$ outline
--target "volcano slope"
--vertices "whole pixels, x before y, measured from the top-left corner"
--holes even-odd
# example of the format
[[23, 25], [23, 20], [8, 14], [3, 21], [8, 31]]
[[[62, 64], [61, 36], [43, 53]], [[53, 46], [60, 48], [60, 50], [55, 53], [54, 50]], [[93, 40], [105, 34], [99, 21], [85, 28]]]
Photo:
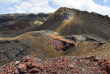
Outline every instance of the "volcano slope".
[[[0, 43], [0, 65], [8, 63], [14, 61], [18, 60], [27, 55], [32, 54], [34, 55], [35, 54], [39, 57], [43, 59], [44, 58], [50, 56], [50, 57], [52, 56], [53, 58], [55, 53], [56, 54], [52, 48], [49, 47], [51, 46], [48, 46], [46, 42], [50, 39], [51, 39], [51, 36], [48, 35], [48, 33], [41, 31], [36, 32], [36, 31], [34, 32], [29, 32], [21, 35], [14, 38], [1, 38]], [[38, 53], [39, 55], [36, 54]], [[51, 53], [51, 56], [50, 55]]]
[[[34, 31], [23, 34], [13, 38], [1, 38], [0, 43], [0, 65], [1, 65], [11, 62], [19, 60], [23, 57], [30, 55], [40, 57], [38, 58], [44, 59], [49, 57], [49, 58], [61, 56], [76, 56], [76, 55], [78, 56], [88, 54], [92, 55], [96, 55], [97, 53], [92, 54], [91, 51], [95, 52], [99, 52], [99, 51], [101, 52], [97, 55], [103, 54], [102, 55], [106, 53], [108, 57], [109, 55], [110, 57], [109, 53], [110, 53], [108, 48], [110, 48], [110, 44], [107, 42], [103, 43], [97, 42], [99, 41], [94, 41], [95, 39], [92, 41], [88, 41], [88, 39], [86, 36], [85, 39], [87, 40], [83, 41], [79, 41], [77, 36], [77, 40], [76, 41], [71, 39], [70, 41], [70, 37], [67, 37], [59, 36], [58, 33], [57, 33], [53, 31], [44, 30], [42, 31]], [[90, 40], [92, 40], [91, 37]], [[73, 37], [74, 39], [74, 36]]]
[[80, 34], [92, 36], [98, 39], [106, 40], [110, 39], [110, 18], [108, 16], [104, 16], [93, 12], [90, 13], [85, 11], [79, 11], [81, 10], [72, 9], [63, 7], [61, 8], [60, 8], [53, 14], [52, 15], [49, 19], [42, 24], [43, 25], [36, 29], [37, 30], [41, 30], [39, 29], [46, 30], [44, 29], [48, 30], [52, 30], [57, 32], [61, 34], [62, 35], [82, 35]]

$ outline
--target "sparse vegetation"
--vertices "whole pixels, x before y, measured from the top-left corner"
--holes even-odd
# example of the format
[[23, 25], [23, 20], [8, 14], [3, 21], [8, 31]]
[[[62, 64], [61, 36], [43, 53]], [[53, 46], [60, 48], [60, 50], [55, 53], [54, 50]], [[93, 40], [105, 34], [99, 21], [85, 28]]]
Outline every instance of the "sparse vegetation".
[[107, 16], [103, 16], [99, 14], [95, 13], [89, 13], [86, 11], [82, 11], [74, 9], [66, 8], [59, 8], [55, 13], [43, 14], [45, 13], [33, 14], [15, 14], [1, 15], [0, 18], [0, 65], [4, 65], [0, 67], [0, 74], [15, 73], [15, 74], [34, 73], [42, 73], [55, 74], [60, 73], [58, 74], [70, 73], [70, 74], [74, 73], [83, 74], [81, 73], [88, 74], [102, 74], [107, 73], [105, 74], [110, 74], [110, 40], [109, 42], [110, 36], [110, 30], [109, 26], [110, 22], [110, 18]]

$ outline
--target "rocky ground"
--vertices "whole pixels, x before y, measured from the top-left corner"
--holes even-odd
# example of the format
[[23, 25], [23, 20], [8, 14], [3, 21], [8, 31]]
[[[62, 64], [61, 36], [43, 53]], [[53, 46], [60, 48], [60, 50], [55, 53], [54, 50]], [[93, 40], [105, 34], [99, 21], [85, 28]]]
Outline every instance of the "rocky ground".
[[[28, 55], [33, 54], [37, 55], [40, 59], [50, 58], [62, 56], [78, 56], [88, 54], [94, 55], [97, 54], [97, 55], [102, 54], [102, 55], [107, 54], [109, 56], [110, 56], [109, 53], [110, 53], [109, 49], [110, 47], [110, 43], [106, 42], [102, 43], [91, 38], [84, 37], [82, 36], [78, 36], [74, 37], [74, 36], [69, 37], [65, 37], [58, 35], [55, 34], [59, 34], [53, 31], [44, 30], [42, 31], [36, 31], [28, 32], [19, 36], [12, 38], [6, 38], [6, 39], [4, 38], [0, 39], [0, 65], [3, 65], [7, 63], [13, 62], [19, 60], [24, 57]], [[95, 53], [94, 54], [92, 53], [91, 52], [91, 51]]]
[[85, 11], [81, 11], [76, 9], [72, 9], [63, 7], [59, 9], [54, 13], [50, 14], [38, 13], [40, 14], [14, 14], [0, 15], [0, 74], [36, 74], [34, 73], [43, 74], [110, 74], [110, 39], [110, 27], [110, 19], [108, 16], [104, 16], [93, 12], [90, 13]]
[[69, 57], [71, 56], [64, 57], [50, 58], [46, 58], [45, 60], [37, 59], [39, 58], [34, 58], [27, 56], [29, 57], [25, 57], [23, 58], [19, 61], [14, 62], [4, 65], [0, 67], [0, 74], [28, 74], [32, 73], [33, 74], [33, 73], [46, 74], [110, 74], [110, 59], [97, 57], [93, 56], [83, 57], [85, 58], [77, 57], [71, 57], [73, 56]]

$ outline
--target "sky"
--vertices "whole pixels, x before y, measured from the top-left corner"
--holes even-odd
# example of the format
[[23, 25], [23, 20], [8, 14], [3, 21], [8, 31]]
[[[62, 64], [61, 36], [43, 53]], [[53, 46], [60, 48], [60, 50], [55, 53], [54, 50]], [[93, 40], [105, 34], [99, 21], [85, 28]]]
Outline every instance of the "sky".
[[40, 13], [49, 13], [53, 12], [59, 8], [61, 7], [65, 7], [78, 9], [84, 11], [92, 12], [96, 12], [103, 15], [107, 15], [110, 16], [110, 0], [0, 0], [0, 14], [5, 14], [20, 13], [37, 13], [35, 14]]

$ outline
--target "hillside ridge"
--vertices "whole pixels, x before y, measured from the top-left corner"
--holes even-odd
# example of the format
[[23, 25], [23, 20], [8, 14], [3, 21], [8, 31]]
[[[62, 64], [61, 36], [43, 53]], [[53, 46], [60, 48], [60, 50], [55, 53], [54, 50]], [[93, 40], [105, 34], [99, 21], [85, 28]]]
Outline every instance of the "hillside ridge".
[[[93, 12], [91, 13], [90, 13], [86, 11], [82, 11], [74, 9], [66, 8], [62, 7], [64, 8], [60, 8], [53, 13], [50, 17], [51, 18], [46, 19], [48, 20], [44, 22], [40, 27], [36, 28], [36, 30], [52, 30], [57, 32], [58, 30], [59, 32], [61, 35], [75, 35], [73, 34], [78, 35], [82, 34], [87, 35], [94, 35], [94, 37], [103, 38], [101, 39], [106, 40], [110, 39], [110, 34], [109, 36], [110, 30], [110, 18], [108, 16], [104, 16]], [[57, 29], [61, 29], [59, 30]]]

